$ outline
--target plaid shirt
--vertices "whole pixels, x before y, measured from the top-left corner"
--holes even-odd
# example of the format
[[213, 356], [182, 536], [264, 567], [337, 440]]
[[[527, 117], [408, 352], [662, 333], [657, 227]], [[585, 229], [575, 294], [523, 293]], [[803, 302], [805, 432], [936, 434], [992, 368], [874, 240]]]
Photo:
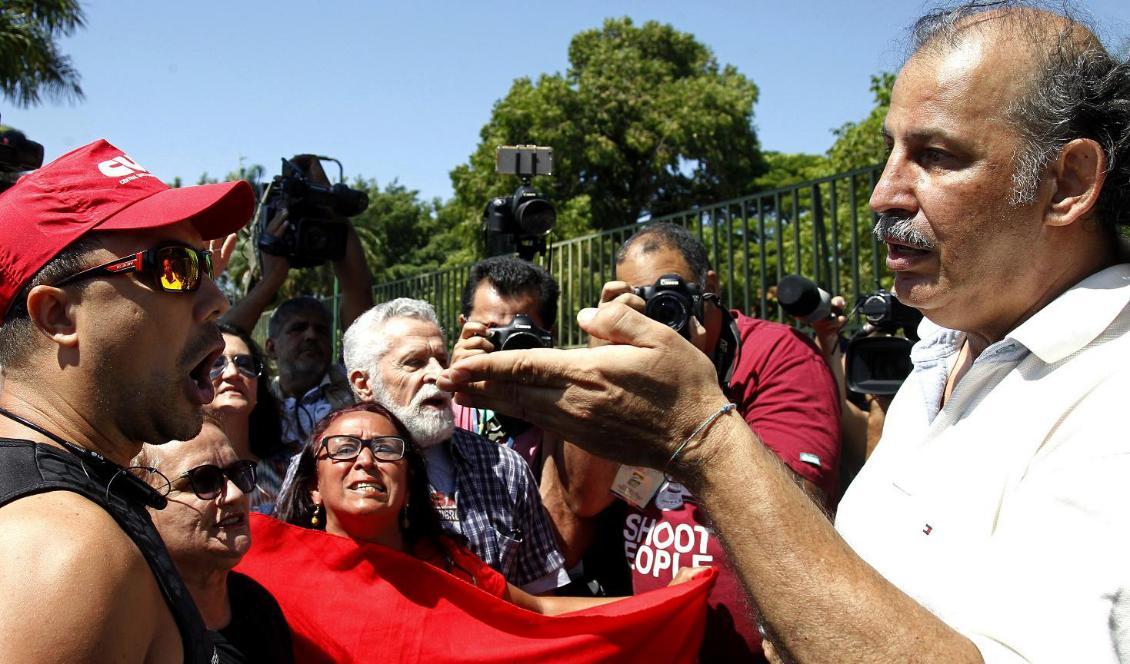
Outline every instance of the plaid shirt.
[[557, 547], [555, 536], [528, 465], [518, 454], [471, 432], [456, 428], [450, 443], [457, 495], [457, 506], [462, 534], [467, 538], [469, 548], [490, 566], [501, 573], [512, 584], [521, 587], [559, 570], [565, 562]]

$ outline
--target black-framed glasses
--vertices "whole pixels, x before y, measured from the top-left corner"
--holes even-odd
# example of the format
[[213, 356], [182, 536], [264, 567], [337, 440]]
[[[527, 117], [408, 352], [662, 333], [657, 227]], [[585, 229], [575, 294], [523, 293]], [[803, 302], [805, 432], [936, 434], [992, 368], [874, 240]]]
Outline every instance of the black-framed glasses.
[[226, 370], [229, 364], [233, 364], [238, 372], [248, 378], [256, 378], [261, 375], [263, 368], [261, 363], [255, 359], [254, 355], [246, 354], [238, 354], [231, 356], [221, 355], [217, 358], [209, 372], [210, 379], [214, 381], [220, 378]]
[[247, 460], [241, 460], [222, 468], [212, 464], [207, 464], [195, 467], [181, 474], [177, 479], [188, 479], [192, 492], [198, 497], [204, 500], [212, 500], [221, 494], [227, 480], [231, 480], [244, 494], [249, 494], [256, 486], [257, 475], [255, 462]]
[[191, 292], [198, 289], [204, 275], [213, 277], [212, 252], [179, 245], [169, 245], [139, 252], [87, 269], [58, 281], [53, 286], [60, 286], [84, 279], [99, 276], [135, 272], [147, 275], [155, 287], [166, 292]]
[[396, 461], [403, 458], [406, 450], [406, 443], [404, 439], [396, 436], [381, 436], [369, 439], [363, 439], [348, 435], [337, 435], [324, 437], [319, 449], [325, 449], [328, 457], [333, 460], [340, 461], [347, 461], [356, 459], [364, 448], [368, 448], [376, 460], [388, 462]]

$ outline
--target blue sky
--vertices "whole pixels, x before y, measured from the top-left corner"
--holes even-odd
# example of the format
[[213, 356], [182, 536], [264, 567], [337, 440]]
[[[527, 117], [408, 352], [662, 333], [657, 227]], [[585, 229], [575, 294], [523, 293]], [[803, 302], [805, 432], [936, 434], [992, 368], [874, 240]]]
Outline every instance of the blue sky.
[[[270, 175], [278, 172], [279, 157], [311, 151], [340, 158], [348, 176], [375, 178], [383, 185], [395, 179], [427, 198], [451, 196], [449, 171], [472, 153], [495, 102], [506, 94], [514, 78], [566, 70], [570, 37], [614, 15], [669, 23], [711, 47], [720, 63], [734, 65], [761, 88], [754, 119], [764, 149], [822, 153], [832, 142], [831, 130], [846, 121], [862, 119], [873, 105], [867, 84], [872, 73], [898, 68], [906, 28], [928, 5], [913, 1], [877, 0], [764, 0], [704, 2], [570, 0], [566, 2], [311, 2], [246, 0], [142, 3], [103, 0], [84, 3], [88, 26], [60, 44], [80, 72], [87, 99], [76, 104], [49, 102], [31, 109], [18, 109], [0, 99], [2, 119], [44, 144], [48, 159], [100, 137], [106, 137], [164, 180], [179, 176], [191, 183], [204, 172], [219, 177], [243, 164], [263, 164]], [[1079, 5], [1091, 14], [1110, 43], [1119, 49], [1130, 32], [1130, 1], [1090, 0]]]

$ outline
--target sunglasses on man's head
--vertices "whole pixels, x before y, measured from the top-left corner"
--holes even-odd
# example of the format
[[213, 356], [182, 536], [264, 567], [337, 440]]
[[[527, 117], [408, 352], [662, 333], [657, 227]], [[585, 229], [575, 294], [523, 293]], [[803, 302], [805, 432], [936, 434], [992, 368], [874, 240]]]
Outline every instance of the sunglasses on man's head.
[[333, 460], [340, 461], [349, 461], [357, 458], [363, 449], [368, 448], [376, 460], [380, 461], [391, 462], [399, 460], [404, 457], [406, 446], [404, 439], [393, 436], [381, 436], [370, 439], [363, 439], [348, 435], [337, 435], [324, 437], [319, 448], [325, 449], [328, 457]]
[[213, 277], [212, 252], [179, 245], [169, 245], [139, 252], [85, 270], [56, 282], [53, 286], [60, 286], [84, 279], [100, 276], [136, 272], [146, 275], [154, 287], [165, 292], [191, 292], [198, 289], [204, 275]]
[[222, 355], [217, 358], [209, 372], [210, 379], [214, 381], [220, 378], [226, 370], [229, 363], [233, 364], [238, 372], [248, 378], [257, 378], [262, 372], [263, 367], [252, 355], [246, 354], [237, 354], [239, 355], [229, 356]]
[[249, 494], [255, 488], [257, 476], [255, 462], [246, 460], [240, 460], [224, 468], [209, 464], [198, 466], [191, 469], [180, 475], [177, 479], [187, 478], [193, 493], [202, 500], [211, 500], [220, 495], [223, 490], [227, 480], [231, 480], [244, 494]]

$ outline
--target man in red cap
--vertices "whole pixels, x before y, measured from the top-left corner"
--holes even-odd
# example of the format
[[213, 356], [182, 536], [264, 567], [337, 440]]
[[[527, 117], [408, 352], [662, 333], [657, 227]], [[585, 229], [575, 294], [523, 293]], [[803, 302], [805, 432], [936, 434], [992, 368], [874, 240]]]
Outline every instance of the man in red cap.
[[99, 140], [67, 154], [25, 177], [0, 196], [0, 533], [0, 561], [0, 662], [101, 661], [210, 662], [213, 655], [201, 620], [145, 510], [164, 506], [164, 496], [124, 469], [144, 443], [193, 438], [202, 426], [201, 406], [214, 397], [208, 371], [224, 345], [215, 323], [228, 304], [212, 280], [211, 256], [204, 242], [233, 233], [252, 216], [253, 194], [245, 181], [172, 190], [116, 147]]

